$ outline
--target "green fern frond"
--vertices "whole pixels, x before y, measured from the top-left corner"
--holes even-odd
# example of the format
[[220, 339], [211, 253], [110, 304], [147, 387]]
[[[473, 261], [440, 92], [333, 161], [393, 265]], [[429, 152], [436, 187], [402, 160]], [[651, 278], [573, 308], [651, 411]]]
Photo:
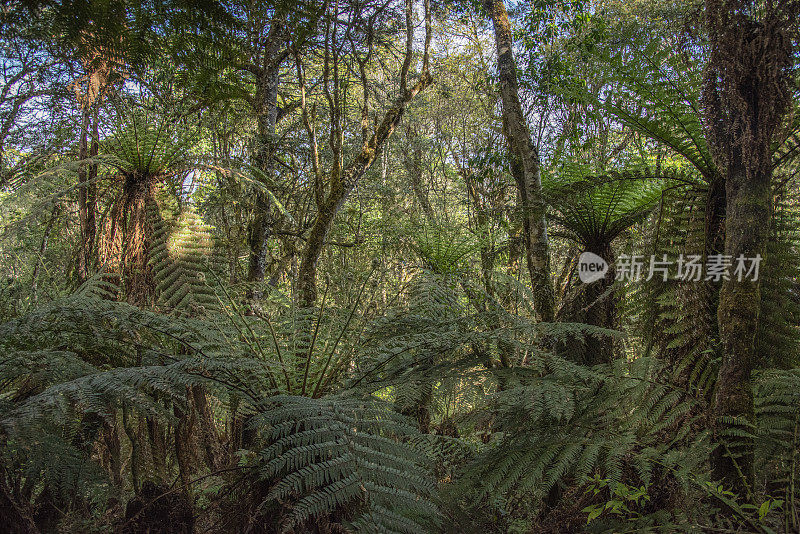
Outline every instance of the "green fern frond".
[[258, 463], [260, 475], [272, 485], [267, 498], [292, 502], [286, 529], [298, 528], [323, 516], [349, 517], [357, 532], [421, 532], [437, 523], [438, 510], [431, 500], [434, 487], [424, 463], [424, 455], [399, 439], [415, 434], [415, 429], [401, 416], [393, 412], [391, 406], [375, 399], [338, 396], [315, 399], [300, 397], [273, 397], [250, 424], [260, 429], [267, 446], [260, 451]]

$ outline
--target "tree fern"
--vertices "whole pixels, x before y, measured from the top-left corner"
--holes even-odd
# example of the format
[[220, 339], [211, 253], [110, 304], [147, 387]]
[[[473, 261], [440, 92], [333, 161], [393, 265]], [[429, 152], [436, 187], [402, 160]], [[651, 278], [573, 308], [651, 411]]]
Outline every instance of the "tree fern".
[[496, 495], [507, 495], [506, 499], [494, 506], [510, 507], [514, 495], [532, 495], [539, 502], [548, 501], [553, 505], [553, 491], [559, 487], [584, 483], [594, 472], [614, 483], [621, 482], [648, 487], [666, 475], [678, 477], [687, 488], [690, 484], [689, 474], [704, 462], [708, 449], [695, 437], [689, 437], [691, 403], [685, 400], [681, 392], [656, 380], [660, 364], [653, 360], [642, 359], [629, 364], [618, 364], [614, 370], [589, 370], [559, 365], [562, 369], [545, 374], [516, 370], [519, 386], [497, 393], [497, 433], [494, 442], [479, 455], [465, 473], [464, 484], [476, 490], [480, 500], [474, 505], [485, 506]]
[[214, 263], [214, 245], [209, 228], [190, 206], [184, 208], [174, 226], [169, 225], [153, 212], [159, 208], [154, 204], [150, 206], [150, 217], [155, 221], [154, 244], [150, 260], [156, 283], [157, 300], [160, 305], [180, 313], [202, 314], [217, 307], [218, 301], [216, 293], [213, 289], [215, 282], [213, 272], [217, 266]]
[[299, 397], [273, 397], [251, 423], [261, 429], [267, 446], [258, 452], [257, 464], [260, 475], [273, 483], [266, 499], [288, 503], [289, 514], [283, 526], [286, 531], [297, 528], [320, 517], [335, 514], [359, 532], [414, 533], [431, 529], [437, 520], [438, 510], [432, 502], [433, 482], [422, 463], [425, 456], [397, 439], [415, 432], [405, 419], [393, 412], [391, 406], [372, 399], [333, 397], [317, 400]]
[[[598, 255], [610, 265], [610, 270], [602, 279], [589, 284], [578, 284], [573, 287], [565, 287], [571, 292], [558, 313], [563, 319], [612, 329], [618, 325], [617, 309], [619, 298], [619, 284], [614, 284], [616, 255], [614, 246], [622, 234], [649, 215], [662, 197], [668, 174], [629, 171], [594, 177], [584, 175], [580, 166], [565, 165], [546, 179], [547, 192], [552, 208], [552, 218], [556, 223], [554, 235], [562, 235], [584, 250]], [[570, 353], [575, 360], [590, 363], [608, 362], [613, 358], [614, 349], [607, 339], [589, 339], [584, 343], [568, 343], [560, 350]]]

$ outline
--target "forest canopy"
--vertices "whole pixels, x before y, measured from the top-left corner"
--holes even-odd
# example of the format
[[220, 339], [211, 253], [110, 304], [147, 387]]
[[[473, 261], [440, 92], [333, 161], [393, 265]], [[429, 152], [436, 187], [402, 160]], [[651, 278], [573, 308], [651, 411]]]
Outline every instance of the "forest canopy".
[[800, 0], [274, 0], [6, 1], [0, 13], [0, 533], [224, 534], [689, 532], [800, 533]]

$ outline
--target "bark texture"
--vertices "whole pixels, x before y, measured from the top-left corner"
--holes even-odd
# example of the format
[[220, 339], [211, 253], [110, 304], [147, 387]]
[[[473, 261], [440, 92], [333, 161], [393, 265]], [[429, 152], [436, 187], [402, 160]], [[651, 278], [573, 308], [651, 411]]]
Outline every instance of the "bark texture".
[[[734, 259], [740, 256], [751, 258], [765, 253], [772, 206], [772, 142], [777, 138], [790, 101], [792, 42], [797, 30], [798, 2], [791, 0], [778, 1], [757, 7], [756, 2], [744, 0], [706, 0], [706, 17], [711, 49], [703, 96], [707, 126], [715, 159], [725, 175], [726, 209], [725, 253]], [[753, 422], [753, 391], [751, 374], [755, 365], [754, 341], [761, 309], [759, 280], [730, 278], [722, 284], [717, 313], [722, 352], [722, 363], [718, 376], [714, 403], [717, 444], [712, 460], [715, 477], [743, 497], [751, 498], [753, 477], [753, 441], [737, 431], [750, 429]]]
[[414, 195], [428, 221], [435, 224], [436, 222], [436, 217], [428, 195], [428, 191], [423, 184], [423, 169], [421, 140], [418, 132], [413, 128], [409, 127], [407, 130], [407, 140], [411, 146], [409, 150], [403, 152], [404, 162]]
[[152, 303], [155, 296], [156, 285], [149, 259], [153, 244], [154, 227], [162, 222], [155, 194], [161, 176], [144, 175], [134, 172], [120, 176], [122, 183], [122, 189], [111, 210], [110, 216], [106, 222], [101, 242], [100, 257], [106, 272], [122, 274], [122, 287], [125, 299], [134, 305], [146, 306]]
[[82, 111], [82, 117], [79, 141], [78, 197], [80, 233], [81, 237], [77, 268], [78, 282], [81, 283], [87, 279], [94, 263], [97, 231], [96, 215], [97, 207], [97, 181], [98, 165], [95, 159], [99, 152], [99, 111], [104, 98], [110, 90], [113, 82], [119, 73], [115, 71], [119, 63], [113, 52], [86, 42], [81, 44], [87, 46], [82, 59], [84, 74], [73, 85], [76, 99]]
[[[281, 36], [282, 26], [279, 21], [273, 21], [269, 32], [268, 41], [263, 54], [263, 64], [255, 68], [256, 86], [255, 94], [251, 102], [252, 110], [256, 117], [257, 129], [253, 149], [253, 164], [262, 175], [257, 178], [268, 188], [274, 173], [274, 153], [277, 143], [277, 138], [279, 67], [285, 56], [281, 49]], [[271, 202], [265, 191], [255, 191], [253, 214], [248, 229], [248, 244], [250, 248], [247, 282], [262, 282], [265, 276], [268, 252], [268, 241], [272, 233], [272, 223]], [[255, 291], [251, 296], [257, 300], [260, 295]]]
[[547, 231], [546, 206], [542, 196], [540, 169], [538, 150], [532, 142], [530, 132], [525, 119], [519, 97], [515, 62], [512, 51], [513, 43], [508, 15], [503, 0], [487, 0], [486, 7], [491, 16], [494, 30], [503, 114], [504, 132], [510, 149], [511, 169], [520, 195], [526, 258], [531, 280], [536, 311], [542, 321], [551, 322], [554, 318], [554, 294], [550, 271], [549, 241]]

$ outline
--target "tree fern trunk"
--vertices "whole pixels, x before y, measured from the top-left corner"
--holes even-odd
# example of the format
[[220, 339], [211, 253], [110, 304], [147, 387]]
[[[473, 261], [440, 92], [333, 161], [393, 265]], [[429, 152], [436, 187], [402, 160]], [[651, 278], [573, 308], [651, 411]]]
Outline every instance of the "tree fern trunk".
[[122, 420], [123, 428], [129, 440], [131, 449], [130, 460], [131, 485], [135, 494], [138, 494], [141, 488], [140, 469], [141, 454], [139, 437], [131, 419], [130, 409], [123, 403], [122, 410]]
[[[585, 312], [585, 322], [590, 325], [611, 329], [617, 328], [617, 297], [612, 287], [616, 276], [614, 266], [616, 259], [610, 243], [598, 245], [594, 250], [587, 249], [603, 258], [609, 264], [609, 271], [603, 278], [583, 287], [584, 291], [583, 305]], [[590, 335], [585, 338], [585, 363], [592, 365], [612, 362], [614, 358], [614, 339], [608, 336], [596, 336]]]
[[[790, 104], [793, 63], [792, 40], [797, 37], [797, 19], [800, 6], [792, 0], [777, 1], [764, 6], [757, 2], [740, 0], [706, 0], [706, 14], [711, 51], [703, 95], [708, 127], [716, 158], [726, 173], [726, 220], [725, 253], [734, 260], [739, 257], [753, 258], [766, 253], [772, 197], [772, 144]], [[729, 278], [721, 287], [718, 311], [719, 330], [723, 352], [715, 399], [718, 445], [712, 458], [715, 476], [742, 496], [751, 497], [753, 479], [753, 441], [748, 434], [752, 430], [754, 405], [751, 373], [755, 365], [755, 340], [761, 308], [759, 280]]]
[[5, 482], [5, 472], [0, 479], [0, 531], [9, 534], [37, 534], [40, 532], [33, 520], [28, 509], [16, 501], [12, 493], [9, 489]]
[[[739, 281], [733, 277], [722, 284], [718, 310], [719, 330], [722, 343], [723, 358], [717, 381], [717, 391], [715, 397], [715, 413], [719, 426], [718, 430], [721, 443], [713, 458], [716, 477], [725, 480], [743, 496], [750, 493], [753, 480], [753, 444], [751, 439], [733, 436], [732, 432], [738, 430], [751, 431], [754, 407], [751, 374], [755, 363], [754, 344], [761, 304], [760, 282], [746, 279]], [[767, 173], [749, 177], [742, 165], [736, 165], [728, 175], [727, 198], [727, 232], [725, 253], [736, 259], [740, 255], [751, 258], [765, 253], [771, 204], [771, 177]]]
[[125, 294], [128, 301], [139, 306], [146, 306], [152, 303], [155, 296], [156, 285], [150, 262], [150, 255], [153, 245], [154, 227], [162, 221], [155, 196], [156, 182], [149, 176], [141, 177], [133, 176], [128, 178], [125, 188], [122, 217], [125, 219], [122, 252], [122, 270]]
[[106, 452], [104, 460], [107, 470], [110, 474], [115, 488], [122, 488], [122, 474], [121, 447], [118, 426], [116, 418], [116, 412], [111, 413], [111, 420], [104, 420], [103, 424], [102, 435], [103, 442]]
[[[166, 465], [167, 451], [166, 440], [162, 426], [158, 420], [152, 417], [144, 417], [144, 426], [149, 444], [151, 464], [151, 478], [159, 484], [163, 483], [167, 477]], [[140, 433], [142, 428], [140, 424]]]
[[185, 411], [177, 405], [173, 406], [173, 411], [177, 421], [174, 428], [174, 443], [175, 455], [178, 466], [179, 476], [185, 492], [189, 491], [191, 477], [197, 471], [198, 465], [195, 442], [196, 440], [196, 417], [191, 405], [191, 393], [187, 388], [187, 410]]
[[[572, 295], [559, 310], [559, 320], [569, 322], [582, 323], [608, 329], [614, 329], [618, 327], [617, 314], [617, 296], [612, 288], [616, 274], [613, 266], [616, 260], [611, 244], [599, 242], [586, 248], [586, 251], [594, 253], [604, 259], [610, 267], [605, 276], [589, 284], [579, 282], [571, 288]], [[582, 337], [570, 337], [556, 342], [556, 351], [575, 362], [587, 365], [594, 365], [613, 362], [615, 354], [614, 340], [607, 336], [597, 336], [589, 334]], [[572, 285], [572, 276], [565, 275], [565, 283]]]
[[200, 431], [200, 437], [203, 448], [203, 453], [205, 462], [209, 469], [213, 471], [221, 468], [222, 464], [221, 446], [219, 437], [211, 409], [209, 405], [205, 389], [199, 385], [189, 386], [192, 404], [197, 414], [197, 420]]

